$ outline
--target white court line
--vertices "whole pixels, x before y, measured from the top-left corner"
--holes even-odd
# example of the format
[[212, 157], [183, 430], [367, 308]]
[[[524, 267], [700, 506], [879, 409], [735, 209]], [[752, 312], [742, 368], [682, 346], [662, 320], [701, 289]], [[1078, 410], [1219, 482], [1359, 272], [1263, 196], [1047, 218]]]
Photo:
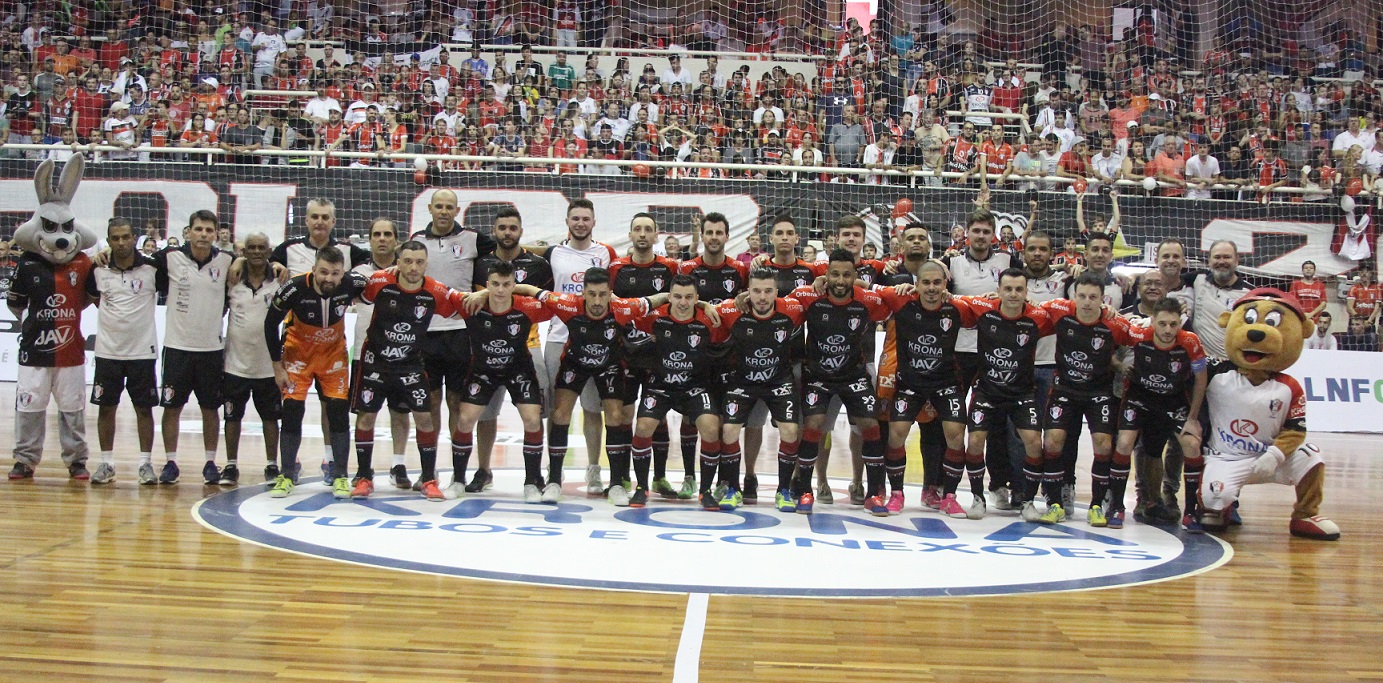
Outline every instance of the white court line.
[[687, 609], [674, 666], [673, 683], [696, 683], [699, 679], [699, 662], [710, 594], [702, 593], [689, 593]]

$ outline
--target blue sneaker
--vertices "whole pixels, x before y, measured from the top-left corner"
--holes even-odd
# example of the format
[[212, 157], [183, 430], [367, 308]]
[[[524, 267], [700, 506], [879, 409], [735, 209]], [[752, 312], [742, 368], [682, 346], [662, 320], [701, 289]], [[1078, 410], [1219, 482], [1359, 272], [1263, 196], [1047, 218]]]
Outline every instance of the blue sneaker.
[[207, 461], [204, 466], [202, 473], [205, 485], [219, 485], [220, 477], [220, 471], [216, 464], [211, 461]]
[[720, 508], [725, 511], [729, 511], [743, 506], [743, 500], [741, 491], [731, 487], [727, 487], [725, 494], [720, 497]]
[[334, 481], [333, 464], [331, 461], [322, 461], [321, 470], [324, 484], [328, 486], [332, 486]]
[[160, 484], [170, 485], [178, 483], [180, 471], [175, 461], [170, 460], [165, 463], [158, 480]]
[[1225, 513], [1225, 520], [1228, 526], [1242, 526], [1242, 520], [1239, 511], [1239, 501], [1236, 500]]
[[775, 499], [775, 506], [778, 511], [784, 513], [792, 513], [796, 511], [796, 502], [791, 495], [790, 491], [786, 489], [781, 489], [777, 491]]
[[291, 468], [291, 472], [285, 472], [284, 474], [295, 486], [299, 484], [302, 470], [301, 462], [295, 462]]
[[812, 492], [809, 489], [796, 499], [795, 512], [798, 514], [808, 515], [812, 514], [815, 498]]
[[1189, 513], [1183, 516], [1182, 522], [1182, 526], [1185, 531], [1190, 534], [1197, 535], [1203, 534], [1205, 530], [1197, 515]]

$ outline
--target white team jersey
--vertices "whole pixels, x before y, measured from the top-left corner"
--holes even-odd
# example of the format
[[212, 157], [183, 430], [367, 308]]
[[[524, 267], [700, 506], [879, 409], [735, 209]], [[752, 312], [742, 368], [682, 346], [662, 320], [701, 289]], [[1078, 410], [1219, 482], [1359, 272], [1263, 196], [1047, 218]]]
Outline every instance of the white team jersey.
[[[351, 351], [351, 358], [358, 359], [373, 315], [374, 304], [367, 303], [362, 299], [355, 304], [356, 316], [356, 322], [354, 330], [354, 336]], [[372, 260], [350, 270], [367, 278], [380, 269]]]
[[1212, 276], [1207, 273], [1196, 274], [1191, 284], [1194, 298], [1194, 310], [1192, 330], [1200, 339], [1207, 357], [1222, 360], [1227, 358], [1225, 345], [1226, 331], [1218, 324], [1221, 313], [1230, 311], [1234, 303], [1252, 288], [1242, 277], [1237, 278], [1234, 284], [1227, 288], [1222, 288], [1215, 284]]
[[246, 279], [230, 289], [228, 296], [228, 307], [229, 311], [226, 335], [224, 369], [226, 373], [249, 379], [273, 378], [273, 370], [264, 333], [264, 321], [270, 302], [279, 288], [278, 280], [268, 276], [258, 289], [252, 289]]
[[156, 253], [154, 258], [166, 283], [167, 291], [164, 347], [194, 352], [215, 351], [224, 349], [223, 318], [227, 288], [227, 275], [233, 259], [232, 254], [213, 248], [206, 262], [199, 263], [192, 257], [189, 244], [180, 248]]
[[1182, 285], [1178, 289], [1167, 292], [1164, 296], [1171, 298], [1180, 302], [1183, 308], [1183, 325], [1185, 329], [1191, 329], [1189, 322], [1194, 319], [1195, 305], [1195, 293], [1193, 288], [1188, 285]]
[[[968, 112], [989, 112], [993, 94], [993, 89], [983, 85], [971, 85], [964, 88], [964, 97]], [[978, 116], [969, 116], [964, 121], [987, 128], [992, 126], [995, 120], [988, 117]]]
[[[284, 265], [288, 270], [291, 277], [312, 271], [316, 261], [317, 248], [309, 243], [309, 235], [288, 239], [278, 245], [271, 254], [270, 261]], [[341, 252], [349, 270], [351, 266], [362, 262], [361, 248], [345, 243], [335, 243], [336, 248]]]
[[[494, 252], [495, 243], [490, 237], [462, 227], [454, 223], [451, 231], [442, 237], [434, 234], [430, 223], [422, 230], [414, 233], [410, 239], [421, 241], [427, 246], [429, 259], [425, 275], [459, 292], [472, 292], [476, 260]], [[428, 332], [461, 329], [466, 328], [466, 322], [460, 317], [449, 318], [433, 315], [428, 328]]]
[[[1061, 298], [1063, 298], [1067, 282], [1070, 278], [1068, 273], [1054, 270], [1042, 278], [1029, 278], [1027, 300], [1035, 305]], [[1039, 338], [1036, 348], [1034, 364], [1038, 366], [1055, 365], [1056, 335], [1049, 335]]]
[[[604, 243], [594, 242], [584, 250], [575, 249], [564, 242], [548, 249], [544, 256], [551, 266], [555, 292], [580, 296], [584, 293], [584, 275], [586, 270], [595, 267], [608, 268], [615, 255], [613, 248]], [[546, 342], [565, 344], [569, 336], [566, 324], [555, 317], [550, 322]]]
[[[975, 261], [967, 250], [962, 255], [945, 259], [951, 274], [951, 290], [952, 294], [977, 296], [998, 291], [998, 277], [1004, 270], [1019, 265], [1011, 254], [991, 248], [990, 256], [983, 261]], [[977, 353], [977, 331], [970, 328], [964, 328], [959, 331], [955, 351], [962, 353]]]
[[157, 284], [157, 271], [151, 260], [141, 255], [136, 255], [136, 263], [128, 270], [118, 270], [111, 265], [93, 268], [90, 273], [87, 290], [89, 294], [100, 296], [98, 326], [95, 349], [95, 357], [117, 360], [132, 360], [153, 359], [157, 358], [157, 343], [155, 313], [158, 295]]
[[1210, 415], [1211, 432], [1208, 445], [1214, 456], [1229, 460], [1239, 460], [1255, 458], [1263, 454], [1286, 426], [1294, 430], [1305, 431], [1306, 397], [1299, 383], [1291, 376], [1278, 373], [1256, 387], [1242, 373], [1232, 370], [1215, 375], [1209, 382], [1207, 393]]

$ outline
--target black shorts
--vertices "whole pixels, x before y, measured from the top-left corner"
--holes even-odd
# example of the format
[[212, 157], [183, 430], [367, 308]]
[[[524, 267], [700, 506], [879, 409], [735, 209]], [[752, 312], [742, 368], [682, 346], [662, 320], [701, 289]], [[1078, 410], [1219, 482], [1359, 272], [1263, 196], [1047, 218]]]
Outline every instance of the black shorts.
[[430, 410], [432, 391], [424, 371], [399, 372], [370, 368], [361, 365], [356, 368], [351, 397], [351, 409], [353, 413], [378, 413], [387, 401], [390, 411], [402, 413], [413, 412], [425, 412]]
[[273, 377], [265, 378], [247, 378], [225, 373], [223, 385], [223, 418], [227, 421], [240, 421], [244, 418], [248, 401], [253, 400], [257, 414], [262, 421], [280, 419], [282, 407], [282, 394]]
[[662, 421], [669, 411], [675, 411], [685, 418], [694, 420], [704, 414], [720, 415], [720, 410], [710, 391], [702, 387], [663, 388], [652, 386], [645, 386], [641, 400], [638, 405], [637, 419], [650, 418]]
[[[409, 413], [414, 411], [411, 397], [388, 395], [386, 400], [389, 411], [397, 413]], [[352, 360], [351, 367], [350, 400], [354, 403], [360, 378], [362, 362], [358, 360]], [[429, 399], [432, 394], [431, 388], [429, 384]], [[423, 409], [428, 410], [430, 406]]]
[[1064, 391], [1059, 388], [1053, 388], [1048, 396], [1045, 429], [1073, 430], [1078, 428], [1080, 416], [1084, 416], [1092, 433], [1113, 435], [1116, 431], [1116, 415], [1117, 399], [1111, 394], [1088, 396], [1081, 396]]
[[223, 350], [196, 352], [164, 347], [162, 362], [162, 382], [160, 398], [160, 406], [167, 408], [180, 408], [186, 405], [190, 395], [195, 394], [199, 406], [204, 409], [214, 409], [221, 406], [224, 359]]
[[128, 392], [133, 405], [137, 407], [153, 407], [159, 404], [159, 394], [154, 359], [120, 360], [97, 357], [95, 361], [95, 370], [90, 403], [100, 406], [119, 406], [121, 392]]
[[593, 381], [600, 400], [624, 400], [625, 390], [625, 368], [618, 363], [599, 370], [588, 370], [562, 360], [556, 375], [554, 390], [567, 390], [580, 395], [588, 383]]
[[743, 425], [747, 423], [753, 410], [759, 402], [764, 403], [776, 424], [793, 424], [800, 421], [799, 392], [796, 382], [791, 379], [776, 385], [747, 385], [737, 386], [726, 391], [723, 398], [723, 414], [725, 423], [730, 424]]
[[635, 405], [639, 400], [641, 387], [647, 387], [651, 380], [651, 371], [646, 369], [633, 367], [626, 367], [624, 371], [623, 386], [620, 398], [625, 405]]
[[470, 404], [484, 406], [488, 405], [496, 392], [501, 388], [507, 388], [514, 405], [533, 404], [542, 405], [542, 392], [535, 370], [530, 367], [518, 371], [502, 374], [473, 374], [469, 376], [462, 390], [462, 402]]
[[965, 396], [957, 384], [943, 388], [917, 389], [901, 386], [896, 387], [890, 408], [889, 421], [894, 422], [914, 422], [925, 406], [930, 403], [938, 418], [947, 422], [966, 423], [962, 402]]
[[821, 380], [804, 375], [803, 395], [804, 411], [805, 416], [824, 415], [828, 413], [832, 397], [839, 397], [849, 418], [876, 418], [878, 414], [878, 400], [872, 380], [864, 368], [860, 368], [856, 375], [840, 379]]
[[1165, 397], [1130, 391], [1124, 398], [1121, 408], [1118, 423], [1118, 430], [1141, 431], [1148, 429], [1166, 430], [1173, 434], [1179, 433], [1187, 419], [1195, 417], [1189, 415], [1189, 404], [1178, 397]]
[[464, 329], [429, 331], [425, 336], [421, 345], [424, 361], [424, 370], [430, 389], [441, 390], [444, 386], [459, 391], [469, 373], [471, 356], [468, 330]]
[[1039, 424], [1036, 397], [1030, 394], [1019, 398], [1001, 397], [991, 397], [978, 387], [972, 389], [969, 413], [969, 425], [971, 430], [985, 432], [1005, 429], [1005, 420], [1011, 420], [1017, 430], [1038, 430]]

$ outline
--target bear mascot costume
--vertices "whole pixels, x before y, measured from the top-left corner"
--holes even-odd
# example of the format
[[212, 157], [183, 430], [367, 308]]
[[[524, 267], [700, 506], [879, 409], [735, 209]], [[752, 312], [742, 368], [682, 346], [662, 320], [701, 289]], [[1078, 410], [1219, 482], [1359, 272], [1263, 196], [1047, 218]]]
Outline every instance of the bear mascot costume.
[[18, 260], [6, 302], [20, 323], [15, 415], [14, 467], [9, 474], [9, 479], [30, 479], [41, 459], [44, 447], [47, 407], [51, 398], [58, 406], [62, 458], [73, 479], [89, 479], [85, 465], [88, 453], [85, 437], [85, 340], [81, 332], [81, 314], [87, 304], [86, 283], [92, 263], [84, 252], [98, 244], [97, 233], [76, 219], [70, 205], [84, 171], [84, 157], [76, 154], [65, 165], [56, 189], [52, 185], [55, 164], [50, 159], [39, 165], [34, 178], [39, 206], [34, 216], [16, 229], [12, 243], [24, 251]]
[[1322, 540], [1338, 540], [1341, 529], [1329, 519], [1318, 514], [1323, 497], [1325, 466], [1318, 448], [1306, 442], [1306, 397], [1297, 380], [1283, 372], [1299, 359], [1305, 338], [1314, 333], [1314, 325], [1295, 297], [1275, 289], [1259, 287], [1242, 296], [1218, 321], [1226, 331], [1227, 363], [1223, 363], [1210, 380], [1207, 394], [1210, 416], [1210, 431], [1204, 435], [1204, 469], [1200, 484], [1201, 524], [1206, 530], [1220, 530], [1237, 521], [1236, 505], [1242, 486], [1270, 482], [1296, 487], [1296, 501], [1288, 528], [1293, 536]]

